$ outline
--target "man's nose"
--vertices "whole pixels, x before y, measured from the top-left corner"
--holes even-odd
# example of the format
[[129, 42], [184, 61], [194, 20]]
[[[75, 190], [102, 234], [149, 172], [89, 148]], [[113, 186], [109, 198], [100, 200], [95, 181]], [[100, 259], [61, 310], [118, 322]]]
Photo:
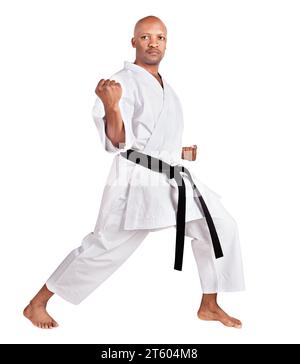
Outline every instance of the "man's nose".
[[150, 47], [154, 48], [159, 46], [158, 42], [152, 41], [149, 43], [149, 47]]

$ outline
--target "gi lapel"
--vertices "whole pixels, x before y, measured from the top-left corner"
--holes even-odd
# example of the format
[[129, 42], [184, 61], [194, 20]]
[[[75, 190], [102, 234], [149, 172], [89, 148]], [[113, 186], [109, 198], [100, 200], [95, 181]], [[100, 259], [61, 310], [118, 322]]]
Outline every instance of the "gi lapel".
[[[165, 124], [169, 110], [169, 90], [168, 85], [164, 82], [163, 100], [163, 104], [162, 109], [159, 115], [155, 124], [151, 135], [143, 151], [145, 153], [153, 155], [156, 155], [164, 149], [163, 142], [163, 137], [167, 126]], [[156, 82], [158, 81], [153, 80]]]

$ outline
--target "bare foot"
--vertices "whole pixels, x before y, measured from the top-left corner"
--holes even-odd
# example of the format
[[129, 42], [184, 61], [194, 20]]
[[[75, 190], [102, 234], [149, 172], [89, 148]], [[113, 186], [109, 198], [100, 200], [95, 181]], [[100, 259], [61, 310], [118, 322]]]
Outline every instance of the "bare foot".
[[205, 305], [201, 305], [197, 313], [198, 318], [202, 320], [206, 320], [219, 321], [226, 326], [231, 327], [237, 328], [241, 328], [242, 326], [242, 322], [237, 319], [230, 316], [226, 313], [216, 304], [212, 307], [210, 307]]
[[24, 310], [23, 312], [24, 316], [30, 320], [34, 325], [40, 328], [47, 329], [51, 329], [58, 326], [58, 323], [47, 313], [45, 304], [37, 304], [30, 302]]

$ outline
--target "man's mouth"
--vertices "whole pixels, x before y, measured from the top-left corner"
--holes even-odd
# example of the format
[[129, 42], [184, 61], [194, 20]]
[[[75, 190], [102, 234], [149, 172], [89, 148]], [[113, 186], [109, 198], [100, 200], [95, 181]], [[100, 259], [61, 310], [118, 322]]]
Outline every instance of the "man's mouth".
[[161, 52], [154, 50], [149, 50], [151, 51], [147, 51], [147, 53], [152, 54], [158, 54]]

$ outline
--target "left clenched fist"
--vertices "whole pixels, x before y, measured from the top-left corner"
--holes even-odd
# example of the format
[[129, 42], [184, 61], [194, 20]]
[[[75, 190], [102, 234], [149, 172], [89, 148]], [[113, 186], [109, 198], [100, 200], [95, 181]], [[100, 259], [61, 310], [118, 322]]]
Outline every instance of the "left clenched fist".
[[197, 149], [197, 145], [193, 145], [189, 147], [182, 147], [182, 153], [181, 158], [185, 160], [194, 161], [196, 160]]

